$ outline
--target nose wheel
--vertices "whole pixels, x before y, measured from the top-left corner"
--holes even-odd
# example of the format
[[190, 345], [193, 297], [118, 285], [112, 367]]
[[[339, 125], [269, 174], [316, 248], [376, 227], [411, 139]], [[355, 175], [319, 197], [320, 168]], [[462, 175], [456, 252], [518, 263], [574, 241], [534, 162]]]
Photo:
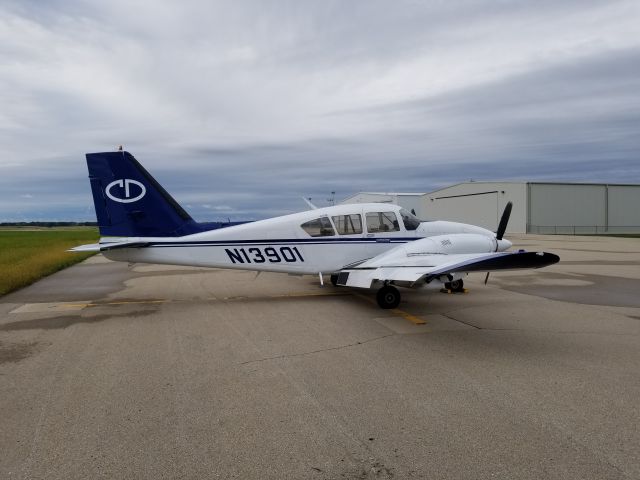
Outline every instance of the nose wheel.
[[400, 303], [401, 297], [400, 293], [397, 288], [388, 285], [379, 289], [376, 296], [377, 302], [380, 307], [384, 309], [393, 309], [397, 307]]
[[462, 279], [458, 279], [460, 280], [455, 280], [451, 282], [445, 283], [445, 288], [450, 291], [459, 293], [460, 292], [464, 292], [464, 283]]

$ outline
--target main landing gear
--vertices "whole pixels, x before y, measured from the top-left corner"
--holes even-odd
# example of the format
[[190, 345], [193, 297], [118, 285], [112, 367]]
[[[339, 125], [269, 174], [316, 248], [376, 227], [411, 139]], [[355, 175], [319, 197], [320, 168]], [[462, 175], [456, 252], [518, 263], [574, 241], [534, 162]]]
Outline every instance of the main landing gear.
[[400, 293], [397, 288], [389, 285], [386, 285], [379, 289], [376, 296], [377, 302], [380, 307], [384, 309], [392, 309], [397, 308], [400, 302], [401, 298]]

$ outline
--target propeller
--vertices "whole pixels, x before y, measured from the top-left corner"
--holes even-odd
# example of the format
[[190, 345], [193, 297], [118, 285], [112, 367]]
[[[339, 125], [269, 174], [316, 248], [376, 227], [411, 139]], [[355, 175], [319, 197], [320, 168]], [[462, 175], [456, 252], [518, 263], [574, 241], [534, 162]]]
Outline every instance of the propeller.
[[[499, 240], [502, 240], [506, 230], [512, 209], [513, 204], [510, 200], [506, 205], [500, 220], [496, 234], [496, 246], [495, 250], [497, 253], [499, 246]], [[487, 272], [484, 283], [487, 284], [490, 273], [491, 272]]]
[[[509, 220], [513, 205], [510, 200], [506, 205], [499, 223], [498, 228], [496, 234], [496, 240], [502, 240], [503, 237], [506, 230], [507, 226]], [[497, 252], [497, 245], [496, 250]]]

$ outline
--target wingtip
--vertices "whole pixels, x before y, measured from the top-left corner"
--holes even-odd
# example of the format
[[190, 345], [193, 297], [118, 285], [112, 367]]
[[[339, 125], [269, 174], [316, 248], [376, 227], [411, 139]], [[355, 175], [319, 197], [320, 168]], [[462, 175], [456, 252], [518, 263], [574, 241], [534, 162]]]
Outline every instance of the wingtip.
[[536, 252], [536, 256], [541, 257], [539, 260], [539, 267], [538, 268], [551, 265], [559, 262], [561, 258], [557, 255], [552, 253], [540, 251], [541, 252]]

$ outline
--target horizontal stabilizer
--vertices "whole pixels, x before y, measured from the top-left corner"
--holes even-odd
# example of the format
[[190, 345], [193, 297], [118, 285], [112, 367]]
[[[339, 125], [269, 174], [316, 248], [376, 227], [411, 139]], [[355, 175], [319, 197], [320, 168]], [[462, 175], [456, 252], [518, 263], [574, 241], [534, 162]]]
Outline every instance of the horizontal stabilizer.
[[96, 252], [103, 251], [126, 248], [141, 248], [146, 247], [150, 244], [149, 242], [129, 241], [124, 241], [122, 242], [103, 243], [95, 244], [91, 244], [83, 245], [69, 249], [68, 252]]
[[82, 245], [74, 247], [66, 251], [71, 252], [96, 252], [100, 251], [100, 244], [84, 244], [86, 245]]
[[128, 242], [123, 242], [107, 243], [101, 245], [100, 251], [104, 251], [117, 249], [128, 248], [141, 248], [149, 246], [151, 242], [142, 242], [136, 241], [132, 242]]

